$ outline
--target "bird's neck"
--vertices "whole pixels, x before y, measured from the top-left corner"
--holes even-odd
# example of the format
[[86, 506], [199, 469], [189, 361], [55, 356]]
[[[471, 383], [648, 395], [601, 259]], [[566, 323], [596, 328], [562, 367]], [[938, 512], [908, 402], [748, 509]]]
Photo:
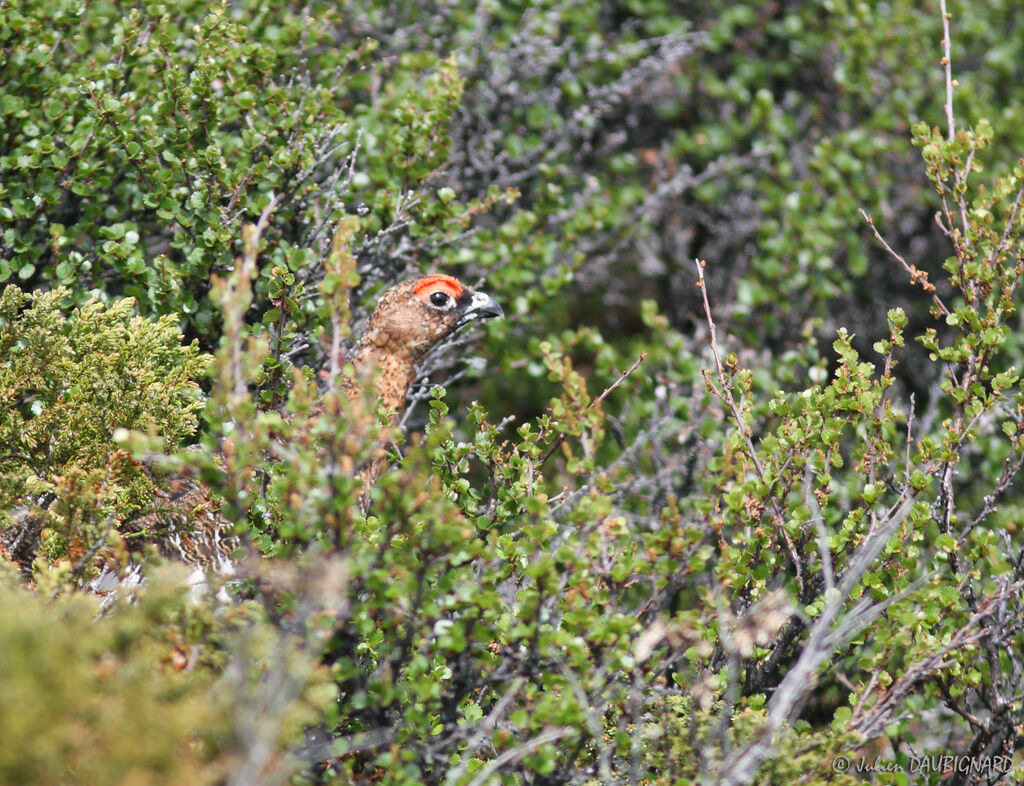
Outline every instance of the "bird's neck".
[[358, 342], [351, 357], [356, 379], [371, 381], [378, 394], [378, 403], [382, 405], [396, 418], [404, 408], [408, 391], [416, 377], [416, 358], [410, 352], [399, 350], [392, 341], [370, 334]]

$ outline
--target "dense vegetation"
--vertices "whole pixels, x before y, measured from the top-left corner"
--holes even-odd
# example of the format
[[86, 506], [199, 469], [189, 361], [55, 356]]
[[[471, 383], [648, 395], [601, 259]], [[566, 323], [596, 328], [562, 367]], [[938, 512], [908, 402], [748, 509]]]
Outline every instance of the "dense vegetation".
[[[49, 784], [282, 783], [856, 783], [841, 763], [880, 759], [904, 770], [868, 774], [876, 783], [991, 783], [1024, 777], [1017, 749], [1024, 721], [1023, 363], [1019, 285], [1024, 272], [1024, 28], [1009, 0], [949, 8], [897, 0], [880, 10], [858, 3], [480, 2], [147, 2], [0, 1], [0, 591], [0, 782]], [[429, 269], [484, 283], [508, 317], [461, 334], [429, 356], [366, 514], [355, 472], [380, 430], [353, 417], [322, 374], [331, 341], [348, 342], [387, 283]], [[165, 471], [199, 472], [250, 547], [235, 579], [188, 586], [183, 569], [136, 542], [132, 522], [152, 504]], [[94, 595], [98, 576], [141, 562], [145, 582], [113, 599]]]

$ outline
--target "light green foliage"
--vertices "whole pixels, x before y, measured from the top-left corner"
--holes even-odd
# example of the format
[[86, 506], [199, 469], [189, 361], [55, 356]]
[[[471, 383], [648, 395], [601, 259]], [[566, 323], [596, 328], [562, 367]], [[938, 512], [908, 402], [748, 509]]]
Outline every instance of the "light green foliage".
[[153, 488], [147, 474], [114, 442], [118, 431], [133, 430], [159, 437], [163, 446], [171, 450], [193, 434], [203, 399], [196, 380], [207, 365], [196, 344], [182, 346], [176, 320], [168, 316], [155, 321], [135, 314], [135, 302], [125, 298], [107, 307], [95, 299], [73, 308], [71, 292], [62, 288], [32, 296], [9, 284], [0, 296], [0, 479], [0, 507], [7, 511], [16, 505], [38, 505], [49, 510], [30, 510], [30, 515], [43, 515], [43, 555], [48, 563], [66, 557], [70, 548], [79, 556], [104, 540], [108, 533], [152, 498]]
[[[0, 17], [4, 115], [0, 145], [0, 278], [18, 281], [0, 300], [0, 535], [39, 515], [35, 598], [6, 585], [0, 603], [0, 639], [15, 643], [0, 693], [40, 712], [5, 713], [6, 780], [105, 782], [373, 783], [380, 784], [853, 783], [830, 762], [880, 745], [899, 764], [918, 754], [1001, 755], [1015, 747], [1024, 718], [1020, 472], [1024, 469], [1024, 349], [1018, 315], [1024, 246], [1019, 81], [1011, 79], [1024, 43], [1001, 0], [976, 13], [953, 9], [956, 129], [930, 127], [944, 117], [939, 18], [913, 2], [853, 3], [482, 2], [210, 3], [52, 3], [8, 3]], [[115, 606], [97, 621], [94, 603], [65, 591], [87, 575], [91, 548], [109, 543], [126, 560], [112, 529], [145, 507], [154, 489], [142, 460], [194, 470], [251, 548], [227, 604], [165, 590], [154, 560], [137, 556], [148, 579], [134, 607]], [[402, 428], [389, 428], [370, 394], [350, 401], [340, 382], [352, 336], [386, 282], [428, 268], [456, 274], [497, 298], [510, 318], [475, 329], [426, 359]], [[393, 459], [364, 502], [358, 473], [380, 448]], [[875, 773], [877, 783], [909, 783], [904, 775]], [[215, 353], [208, 380], [199, 346]]]
[[[179, 570], [155, 574], [130, 605], [117, 605], [98, 618], [96, 597], [75, 594], [51, 602], [17, 585], [13, 574], [0, 578], [4, 599], [0, 606], [0, 626], [5, 638], [0, 684], [8, 708], [0, 716], [0, 730], [6, 743], [0, 748], [0, 778], [6, 783], [61, 784], [222, 784], [226, 775], [259, 761], [253, 775], [268, 776], [277, 764], [272, 760], [317, 713], [312, 708], [329, 700], [332, 693], [320, 668], [304, 654], [301, 644], [268, 625], [260, 611], [247, 604], [214, 612], [205, 600], [189, 599]], [[256, 759], [251, 749], [256, 743], [267, 746]]]
[[[7, 707], [0, 721], [5, 744], [0, 751], [0, 778], [9, 783], [60, 784], [157, 784], [216, 783], [219, 768], [214, 755], [219, 743], [212, 730], [224, 721], [224, 708], [210, 699], [211, 672], [176, 673], [169, 664], [174, 645], [161, 639], [159, 631], [170, 632], [160, 604], [148, 603], [96, 623], [96, 600], [81, 595], [48, 607], [44, 600], [8, 582], [4, 585], [5, 600], [0, 606], [0, 628], [4, 633], [4, 662], [0, 682]], [[139, 716], [148, 719], [144, 727], [136, 723]]]
[[56, 471], [72, 463], [89, 468], [102, 463], [110, 451], [110, 436], [118, 429], [130, 429], [161, 435], [171, 450], [194, 432], [203, 400], [195, 379], [203, 372], [206, 362], [194, 344], [182, 347], [176, 321], [166, 317], [155, 321], [136, 315], [134, 301], [125, 298], [108, 307], [94, 300], [81, 307], [70, 307], [71, 295], [65, 288], [31, 296], [9, 285], [0, 296], [0, 351], [5, 359], [0, 371], [0, 395], [5, 403], [2, 438], [9, 461], [17, 460], [39, 472]]

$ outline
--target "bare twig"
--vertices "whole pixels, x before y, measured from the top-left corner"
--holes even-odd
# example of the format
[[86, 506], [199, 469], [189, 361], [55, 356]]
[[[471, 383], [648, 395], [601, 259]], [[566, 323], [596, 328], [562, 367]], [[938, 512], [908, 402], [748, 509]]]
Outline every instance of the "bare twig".
[[942, 62], [945, 74], [946, 96], [945, 110], [947, 118], [948, 132], [948, 137], [951, 142], [955, 137], [955, 121], [953, 111], [953, 84], [951, 64], [951, 46], [949, 20], [951, 15], [947, 11], [945, 0], [940, 0], [940, 9], [942, 18], [943, 32], [944, 37], [942, 42], [944, 51]]
[[815, 525], [817, 533], [819, 557], [821, 561], [822, 574], [826, 593], [833, 589], [835, 583], [833, 566], [828, 536], [825, 525], [825, 519], [814, 493], [812, 471], [809, 464], [804, 481], [804, 498], [805, 504], [811, 513], [811, 520]]
[[876, 238], [890, 255], [898, 261], [910, 276], [912, 284], [919, 284], [924, 291], [931, 296], [933, 302], [943, 316], [947, 316], [951, 313], [937, 294], [935, 286], [929, 281], [927, 272], [921, 270], [910, 264], [888, 244], [879, 232], [872, 217], [861, 208], [857, 210], [868, 224]]
[[[582, 415], [588, 413], [594, 406], [599, 404], [614, 390], [622, 384], [640, 365], [646, 358], [646, 352], [642, 352], [637, 360], [627, 369], [620, 373], [619, 377], [584, 409]], [[554, 452], [562, 443], [568, 435], [564, 430], [557, 436], [555, 440], [539, 461], [536, 466], [542, 467]]]
[[574, 736], [578, 733], [576, 729], [560, 727], [548, 730], [529, 740], [505, 752], [490, 762], [478, 772], [475, 778], [470, 782], [469, 786], [481, 786], [488, 781], [491, 775], [498, 771], [504, 765], [522, 758], [542, 746], [570, 736]]
[[342, 348], [342, 341], [349, 336], [351, 316], [349, 308], [349, 293], [357, 264], [350, 251], [350, 242], [358, 227], [358, 218], [346, 216], [338, 221], [332, 241], [331, 248], [325, 267], [328, 274], [333, 274], [333, 288], [326, 287], [327, 277], [322, 287], [324, 296], [330, 305], [331, 339], [328, 357], [328, 390], [332, 392], [336, 390], [338, 381], [341, 375], [344, 358]]
[[915, 393], [911, 392], [910, 396], [906, 430], [906, 443], [905, 464], [904, 481], [909, 486], [911, 478], [911, 468], [912, 464], [911, 457], [911, 447], [913, 443], [913, 424], [915, 416], [916, 404]]

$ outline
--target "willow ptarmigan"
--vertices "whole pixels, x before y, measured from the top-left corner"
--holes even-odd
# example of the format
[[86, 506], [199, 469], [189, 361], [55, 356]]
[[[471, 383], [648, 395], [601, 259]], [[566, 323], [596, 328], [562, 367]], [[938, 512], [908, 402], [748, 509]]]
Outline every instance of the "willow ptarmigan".
[[[463, 284], [451, 276], [435, 274], [406, 280], [392, 287], [381, 296], [350, 358], [356, 375], [344, 379], [340, 387], [351, 401], [362, 395], [358, 380], [372, 379], [379, 401], [392, 415], [392, 425], [404, 408], [409, 389], [416, 377], [418, 364], [436, 344], [473, 320], [503, 317], [503, 311], [494, 299]], [[158, 497], [158, 508], [134, 523], [141, 531], [155, 534], [151, 539], [164, 556], [191, 564], [230, 570], [230, 554], [238, 545], [206, 491], [191, 478], [179, 477], [170, 479]], [[367, 488], [375, 480], [384, 460], [377, 457], [361, 474], [364, 485], [364, 499], [368, 499]]]

